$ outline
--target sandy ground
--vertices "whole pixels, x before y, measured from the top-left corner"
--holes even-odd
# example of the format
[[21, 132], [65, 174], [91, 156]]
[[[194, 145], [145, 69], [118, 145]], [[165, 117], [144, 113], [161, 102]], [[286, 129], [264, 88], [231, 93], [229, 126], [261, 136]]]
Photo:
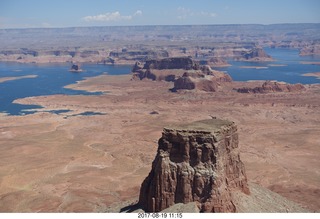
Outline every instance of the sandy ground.
[[309, 73], [303, 74], [303, 76], [316, 77], [318, 78], [316, 79], [320, 79], [320, 72], [316, 72], [314, 73]]
[[6, 82], [7, 81], [16, 80], [28, 78], [34, 78], [38, 76], [36, 75], [25, 75], [27, 76], [12, 77], [0, 77], [0, 83]]
[[[33, 97], [22, 99], [15, 102], [41, 105], [46, 108], [40, 110], [53, 110], [68, 109], [72, 111], [57, 115], [45, 112], [22, 116], [14, 116], [0, 115], [0, 212], [104, 212], [113, 204], [136, 199], [139, 193], [140, 184], [150, 171], [152, 161], [156, 153], [157, 143], [165, 126], [211, 118], [210, 115], [237, 122], [240, 138], [241, 158], [245, 164], [248, 180], [270, 189], [312, 211], [320, 211], [320, 158], [320, 85], [311, 85], [304, 93], [251, 94], [242, 94], [232, 91], [232, 87], [243, 87], [249, 84], [237, 82], [215, 93], [209, 93], [189, 91], [174, 93], [167, 91], [174, 86], [168, 82], [130, 81], [130, 76], [114, 76], [103, 75], [67, 87], [75, 89], [83, 89], [91, 91], [105, 91], [102, 96], [74, 96], [60, 95]], [[88, 111], [104, 113], [105, 115], [82, 116], [77, 114]]]

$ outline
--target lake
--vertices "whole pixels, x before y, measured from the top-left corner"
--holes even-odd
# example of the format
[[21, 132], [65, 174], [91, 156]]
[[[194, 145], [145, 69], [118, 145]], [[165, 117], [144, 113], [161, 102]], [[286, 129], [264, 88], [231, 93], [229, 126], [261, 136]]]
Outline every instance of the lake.
[[[64, 88], [64, 86], [75, 83], [87, 77], [92, 77], [100, 75], [106, 72], [111, 75], [129, 74], [131, 70], [131, 66], [115, 66], [109, 65], [87, 64], [82, 65], [83, 72], [77, 73], [69, 72], [70, 64], [31, 64], [9, 63], [0, 62], [0, 79], [4, 77], [17, 77], [33, 75], [33, 78], [26, 78], [15, 80], [7, 81], [0, 83], [0, 112], [6, 113], [12, 115], [20, 115], [34, 113], [31, 109], [41, 108], [40, 106], [36, 106], [16, 104], [11, 103], [16, 99], [33, 96], [61, 94], [72, 95], [98, 95], [101, 93], [92, 93], [84, 91], [74, 90]], [[277, 49], [265, 48], [265, 51], [276, 60], [273, 62], [244, 62], [228, 60], [232, 66], [216, 69], [226, 71], [236, 81], [259, 80], [273, 80], [282, 81], [290, 83], [300, 83], [305, 84], [320, 83], [320, 80], [315, 77], [306, 77], [301, 75], [305, 73], [320, 72], [320, 65], [302, 64], [300, 62], [320, 62], [320, 56], [308, 56], [300, 57], [297, 49]], [[56, 114], [61, 112], [52, 112]]]
[[253, 62], [235, 61], [229, 60], [228, 62], [232, 65], [228, 67], [218, 68], [215, 69], [227, 72], [235, 81], [262, 80], [272, 80], [283, 81], [289, 83], [298, 83], [307, 84], [320, 83], [320, 80], [315, 77], [306, 77], [301, 74], [309, 73], [320, 72], [320, 65], [303, 64], [300, 62], [320, 62], [320, 56], [299, 56], [299, 49], [265, 48], [263, 49], [276, 60], [272, 62]]
[[75, 83], [87, 77], [92, 77], [100, 75], [106, 72], [110, 75], [115, 75], [128, 74], [131, 70], [131, 66], [115, 66], [109, 65], [87, 64], [82, 65], [83, 72], [77, 73], [69, 72], [71, 65], [69, 64], [27, 64], [0, 62], [0, 78], [5, 77], [19, 77], [29, 75], [37, 76], [32, 78], [26, 78], [15, 80], [7, 81], [0, 83], [0, 112], [7, 113], [11, 115], [17, 115], [35, 113], [28, 110], [42, 107], [36, 106], [16, 104], [11, 103], [16, 99], [33, 96], [61, 94], [72, 95], [96, 95], [101, 93], [92, 93], [84, 91], [68, 89], [64, 88], [64, 86]]

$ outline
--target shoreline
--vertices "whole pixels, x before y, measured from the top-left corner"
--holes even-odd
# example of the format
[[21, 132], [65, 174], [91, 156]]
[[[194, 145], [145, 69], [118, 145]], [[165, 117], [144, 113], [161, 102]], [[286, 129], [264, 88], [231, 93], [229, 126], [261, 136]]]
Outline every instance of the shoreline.
[[262, 66], [241, 66], [238, 68], [247, 69], [268, 69], [268, 67]]
[[35, 78], [39, 76], [37, 75], [25, 75], [25, 76], [9, 77], [0, 77], [0, 83], [3, 83], [7, 81], [19, 80], [20, 79]]
[[310, 77], [317, 77], [315, 78], [320, 79], [320, 72], [315, 72], [313, 73], [307, 73], [303, 74], [303, 76]]

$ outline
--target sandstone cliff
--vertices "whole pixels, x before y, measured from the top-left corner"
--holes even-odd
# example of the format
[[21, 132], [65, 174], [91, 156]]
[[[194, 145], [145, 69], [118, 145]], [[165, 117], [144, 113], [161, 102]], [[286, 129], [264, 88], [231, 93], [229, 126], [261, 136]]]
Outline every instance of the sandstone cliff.
[[251, 88], [245, 87], [237, 89], [238, 92], [241, 93], [264, 93], [283, 92], [291, 92], [304, 91], [306, 88], [301, 84], [290, 84], [281, 82], [271, 81], [267, 81], [263, 83], [261, 87], [257, 87]]
[[141, 80], [145, 78], [153, 80], [157, 80], [174, 81], [176, 77], [181, 76], [187, 70], [199, 70], [201, 66], [190, 57], [171, 57], [173, 58], [156, 59], [148, 60], [143, 64], [140, 62], [136, 62], [136, 63], [132, 70], [133, 74], [133, 79], [139, 79]]
[[140, 192], [139, 203], [144, 209], [149, 212], [160, 211], [177, 203], [182, 203], [197, 202], [201, 212], [236, 212], [236, 208], [233, 202], [231, 194], [233, 190], [249, 194], [249, 191], [244, 166], [240, 159], [239, 153], [237, 127], [233, 122], [217, 119], [199, 121], [188, 125], [172, 128], [165, 128], [159, 141], [158, 150], [156, 157], [152, 164], [152, 170], [142, 184]]
[[149, 60], [144, 63], [140, 62], [136, 62], [132, 70], [133, 74], [132, 80], [138, 80], [149, 79], [159, 81], [169, 81], [174, 82], [174, 87], [170, 90], [175, 91], [182, 89], [191, 90], [195, 89], [210, 92], [216, 91], [222, 82], [230, 82], [233, 80], [229, 75], [222, 72], [213, 70], [207, 65], [201, 65], [189, 57], [174, 57], [172, 58], [167, 58], [159, 60]]

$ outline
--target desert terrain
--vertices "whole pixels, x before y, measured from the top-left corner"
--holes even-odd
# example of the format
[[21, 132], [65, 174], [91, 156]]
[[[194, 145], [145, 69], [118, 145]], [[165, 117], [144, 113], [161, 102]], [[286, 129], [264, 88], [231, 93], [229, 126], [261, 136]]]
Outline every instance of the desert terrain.
[[[248, 180], [269, 189], [310, 210], [320, 212], [319, 192], [320, 167], [319, 153], [320, 85], [307, 85], [307, 91], [289, 93], [245, 94], [235, 92], [232, 88], [251, 86], [259, 82], [233, 82], [217, 92], [187, 91], [170, 92], [174, 82], [141, 80], [132, 82], [131, 75], [119, 76], [102, 75], [69, 86], [70, 88], [106, 92], [100, 96], [78, 96], [56, 95], [24, 98], [15, 102], [27, 104], [38, 104], [44, 107], [41, 111], [67, 109], [72, 111], [59, 114], [43, 112], [22, 116], [1, 116], [0, 139], [1, 149], [1, 163], [0, 212], [108, 212], [112, 206], [123, 203], [133, 203], [137, 200], [141, 183], [151, 169], [151, 163], [156, 153], [158, 140], [164, 127], [189, 121], [209, 119], [213, 116], [233, 121], [238, 125], [241, 157], [246, 169]], [[87, 111], [102, 113], [106, 115], [83, 116], [78, 114]]]
[[[34, 63], [70, 63], [129, 64], [138, 70], [133, 74], [116, 76], [104, 74], [66, 86], [71, 89], [102, 92], [102, 95], [58, 95], [27, 97], [13, 102], [43, 106], [32, 114], [15, 116], [0, 112], [0, 212], [119, 212], [121, 208], [137, 203], [141, 184], [151, 170], [151, 164], [155, 157], [163, 128], [215, 117], [235, 122], [238, 127], [240, 154], [253, 195], [259, 197], [268, 194], [274, 198], [278, 194], [312, 212], [320, 212], [320, 170], [320, 138], [320, 84], [294, 86], [261, 81], [234, 82], [223, 73], [207, 68], [200, 68], [185, 75], [185, 69], [174, 70], [176, 76], [173, 81], [170, 69], [144, 69], [142, 63], [151, 59], [182, 57], [213, 67], [229, 65], [228, 60], [257, 62], [254, 66], [240, 68], [261, 68], [258, 63], [275, 60], [263, 51], [265, 47], [298, 49], [301, 55], [319, 55], [320, 24], [281, 24], [276, 25], [214, 25], [99, 27], [27, 29], [0, 29], [0, 40], [7, 43], [0, 44], [0, 62]], [[239, 210], [256, 212], [259, 208], [252, 204], [251, 197], [247, 197], [243, 203], [249, 205]], [[0, 86], [7, 81], [37, 77], [31, 74], [26, 76], [0, 78]], [[318, 71], [305, 74], [305, 76], [319, 77]], [[261, 192], [257, 185], [272, 191]], [[287, 92], [272, 90], [274, 85]], [[318, 62], [303, 62], [307, 65], [318, 65]], [[196, 89], [186, 90], [192, 82]], [[267, 206], [271, 199], [260, 200]], [[207, 76], [198, 71], [208, 71]], [[270, 63], [270, 67], [280, 65]], [[282, 204], [287, 202], [277, 198]], [[156, 80], [149, 80], [157, 75]]]

